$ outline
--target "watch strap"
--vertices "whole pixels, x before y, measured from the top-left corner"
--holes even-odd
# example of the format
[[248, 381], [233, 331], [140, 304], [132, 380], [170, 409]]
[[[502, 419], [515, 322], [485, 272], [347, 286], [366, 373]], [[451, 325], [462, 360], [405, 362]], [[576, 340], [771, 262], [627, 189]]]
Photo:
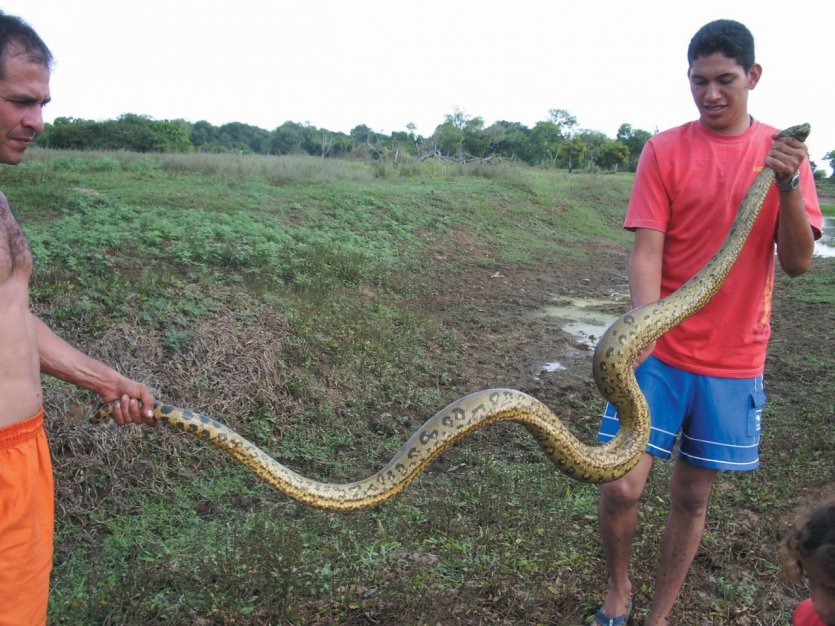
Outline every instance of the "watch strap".
[[799, 187], [799, 177], [800, 179], [799, 173], [795, 173], [789, 181], [784, 183], [779, 181], [775, 179], [775, 184], [778, 189], [783, 192], [791, 192]]

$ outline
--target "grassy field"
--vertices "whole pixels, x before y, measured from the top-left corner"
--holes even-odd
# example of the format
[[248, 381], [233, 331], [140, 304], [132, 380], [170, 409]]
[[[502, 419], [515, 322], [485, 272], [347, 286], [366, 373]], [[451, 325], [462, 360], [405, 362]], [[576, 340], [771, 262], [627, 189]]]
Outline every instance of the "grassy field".
[[[367, 476], [384, 464], [422, 421], [451, 401], [475, 389], [510, 385], [543, 398], [584, 439], [591, 441], [602, 406], [587, 370], [535, 381], [530, 371], [551, 346], [567, 341], [554, 326], [537, 320], [535, 310], [555, 294], [623, 291], [629, 236], [620, 229], [631, 176], [542, 171], [503, 165], [458, 165], [442, 163], [367, 164], [292, 158], [34, 152], [25, 164], [0, 170], [0, 183], [37, 256], [32, 306], [57, 332], [79, 347], [152, 386], [159, 399], [207, 413], [235, 428], [295, 470], [322, 480], [344, 482]], [[525, 431], [511, 425], [494, 427], [453, 448], [405, 493], [373, 510], [338, 515], [305, 508], [271, 490], [230, 458], [201, 442], [164, 429], [93, 427], [86, 422], [96, 398], [51, 379], [44, 380], [57, 483], [56, 560], [51, 594], [50, 625], [391, 624], [585, 624], [602, 597], [606, 581], [596, 527], [597, 487], [572, 482], [555, 471]], [[803, 589], [778, 580], [777, 546], [796, 510], [835, 481], [832, 387], [835, 261], [817, 258], [812, 272], [794, 281], [778, 280], [763, 470], [719, 479], [705, 542], [685, 591], [677, 624], [784, 624]], [[636, 599], [646, 607], [666, 505], [664, 466], [652, 478], [641, 514], [642, 531], [636, 542]]]

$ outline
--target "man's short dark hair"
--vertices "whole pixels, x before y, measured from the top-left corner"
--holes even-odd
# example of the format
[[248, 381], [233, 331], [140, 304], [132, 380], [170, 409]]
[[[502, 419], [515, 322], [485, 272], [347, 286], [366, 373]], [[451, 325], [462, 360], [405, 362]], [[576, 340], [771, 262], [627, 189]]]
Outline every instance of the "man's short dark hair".
[[10, 45], [17, 46], [17, 52], [24, 54], [32, 62], [38, 63], [50, 69], [53, 61], [52, 53], [34, 29], [19, 17], [8, 15], [0, 11], [0, 78], [3, 77], [6, 56]]
[[742, 24], [733, 20], [721, 19], [709, 23], [703, 26], [692, 38], [688, 48], [688, 65], [692, 66], [693, 62], [700, 56], [708, 56], [718, 52], [729, 58], [734, 60], [747, 72], [755, 62], [754, 47], [754, 40], [750, 31]]

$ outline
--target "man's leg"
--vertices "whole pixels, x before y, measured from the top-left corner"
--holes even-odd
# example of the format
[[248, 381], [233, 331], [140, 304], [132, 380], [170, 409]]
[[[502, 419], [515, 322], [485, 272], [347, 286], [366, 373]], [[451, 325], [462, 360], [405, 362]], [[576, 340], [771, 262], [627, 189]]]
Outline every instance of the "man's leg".
[[700, 544], [704, 529], [710, 493], [717, 470], [693, 466], [680, 458], [675, 461], [670, 484], [670, 511], [666, 528], [662, 540], [660, 565], [650, 614], [644, 622], [645, 626], [666, 626], [687, 574]]
[[653, 457], [645, 453], [637, 466], [619, 480], [602, 485], [599, 506], [599, 523], [607, 566], [608, 580], [607, 596], [601, 610], [607, 615], [613, 617], [624, 614], [632, 593], [631, 582], [629, 578], [629, 560], [633, 538], [636, 532], [638, 503], [652, 467]]

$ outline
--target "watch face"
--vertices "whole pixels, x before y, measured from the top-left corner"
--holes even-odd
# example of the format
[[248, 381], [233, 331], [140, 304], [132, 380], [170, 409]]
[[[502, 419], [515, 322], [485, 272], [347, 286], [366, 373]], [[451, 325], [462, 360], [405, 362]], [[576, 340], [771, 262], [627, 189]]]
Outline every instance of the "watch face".
[[800, 177], [798, 172], [786, 183], [782, 183], [775, 181], [776, 186], [782, 191], [786, 192], [794, 190], [799, 187], [799, 183]]

